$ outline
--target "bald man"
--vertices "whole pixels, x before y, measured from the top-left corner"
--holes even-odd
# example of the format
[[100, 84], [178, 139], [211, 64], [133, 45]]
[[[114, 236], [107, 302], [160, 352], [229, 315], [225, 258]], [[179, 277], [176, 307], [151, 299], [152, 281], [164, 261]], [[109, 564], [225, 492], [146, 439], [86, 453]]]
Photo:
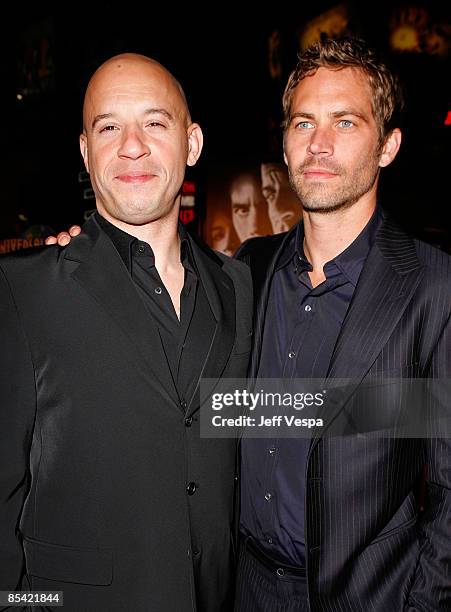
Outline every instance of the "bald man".
[[245, 377], [251, 338], [251, 282], [245, 264], [219, 256], [186, 233], [178, 221], [181, 188], [186, 166], [195, 164], [202, 150], [202, 129], [192, 121], [181, 86], [163, 66], [144, 56], [125, 54], [110, 59], [96, 71], [87, 88], [83, 112], [84, 128], [80, 140], [81, 152], [95, 192], [97, 211], [70, 245], [3, 257], [0, 265], [0, 591], [63, 591], [64, 611], [215, 611], [231, 609], [236, 468], [236, 442], [199, 437], [199, 378]]

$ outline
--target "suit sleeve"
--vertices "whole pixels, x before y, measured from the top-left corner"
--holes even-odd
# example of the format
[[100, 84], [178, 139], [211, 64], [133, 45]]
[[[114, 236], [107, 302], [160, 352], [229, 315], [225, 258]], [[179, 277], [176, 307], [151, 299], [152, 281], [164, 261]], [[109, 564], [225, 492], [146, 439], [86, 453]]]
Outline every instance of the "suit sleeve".
[[[416, 574], [406, 610], [410, 612], [423, 612], [424, 610], [445, 611], [451, 610], [451, 445], [449, 421], [450, 409], [450, 396], [449, 389], [451, 378], [451, 327], [449, 319], [433, 354], [429, 371], [431, 388], [428, 398], [432, 406], [430, 414], [430, 434], [426, 442], [428, 475], [427, 479], [428, 503], [422, 519], [422, 542]], [[438, 418], [439, 413], [444, 415], [448, 425], [444, 434], [443, 425]]]
[[29, 452], [35, 415], [35, 395], [34, 372], [29, 349], [19, 318], [11, 290], [3, 271], [0, 266], [0, 590], [13, 590], [21, 587], [21, 581], [24, 571], [24, 558], [19, 528], [20, 516], [29, 485]]

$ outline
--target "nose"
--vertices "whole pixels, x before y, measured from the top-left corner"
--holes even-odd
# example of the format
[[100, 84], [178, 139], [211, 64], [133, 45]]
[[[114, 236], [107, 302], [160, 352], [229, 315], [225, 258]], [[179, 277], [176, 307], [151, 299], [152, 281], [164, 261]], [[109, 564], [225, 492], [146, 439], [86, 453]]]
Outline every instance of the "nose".
[[150, 155], [150, 148], [139, 128], [133, 127], [129, 127], [124, 130], [119, 149], [118, 150], [118, 156], [122, 158], [133, 159], [138, 159], [145, 156]]
[[307, 152], [315, 156], [328, 156], [332, 155], [334, 150], [333, 143], [333, 137], [329, 129], [325, 128], [317, 128], [313, 132], [311, 136], [310, 141], [307, 148]]
[[252, 226], [253, 232], [257, 235], [265, 235], [271, 232], [271, 227], [268, 212], [267, 204], [265, 200], [262, 200], [259, 204], [252, 207]]
[[247, 228], [249, 235], [255, 235], [257, 232], [257, 217], [256, 210], [254, 204], [251, 204], [249, 208], [247, 218], [246, 220], [247, 224]]

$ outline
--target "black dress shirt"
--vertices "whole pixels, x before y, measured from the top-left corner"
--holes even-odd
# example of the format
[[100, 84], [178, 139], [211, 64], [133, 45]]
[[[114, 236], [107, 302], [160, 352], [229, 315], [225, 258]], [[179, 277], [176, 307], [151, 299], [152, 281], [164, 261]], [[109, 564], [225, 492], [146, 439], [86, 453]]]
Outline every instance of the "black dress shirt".
[[166, 357], [179, 398], [181, 407], [185, 409], [189, 404], [209, 349], [215, 326], [215, 321], [204, 289], [197, 270], [186, 231], [183, 225], [179, 223], [179, 233], [181, 244], [181, 262], [184, 268], [184, 284], [180, 296], [180, 319], [178, 318], [170, 296], [161, 279], [155, 264], [154, 252], [149, 244], [134, 237], [112, 224], [96, 212], [96, 219], [102, 229], [112, 241], [130, 274], [137, 291], [137, 299], [142, 299], [159, 333]]
[[[324, 378], [327, 374], [333, 351], [361, 272], [381, 221], [381, 215], [378, 209], [365, 228], [348, 248], [324, 266], [325, 281], [313, 288], [308, 274], [313, 268], [305, 256], [303, 248], [304, 233], [302, 222], [281, 254], [272, 281], [266, 314], [258, 378]], [[276, 560], [289, 565], [303, 566], [305, 562], [305, 539], [304, 530], [305, 508], [305, 476], [310, 438], [284, 439], [246, 439], [242, 440], [241, 527], [242, 534], [252, 536], [261, 549]]]

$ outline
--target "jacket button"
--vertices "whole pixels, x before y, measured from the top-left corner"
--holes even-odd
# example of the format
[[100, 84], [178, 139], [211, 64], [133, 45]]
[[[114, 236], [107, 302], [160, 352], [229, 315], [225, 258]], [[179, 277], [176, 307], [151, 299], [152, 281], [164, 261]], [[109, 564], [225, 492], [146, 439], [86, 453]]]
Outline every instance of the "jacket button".
[[186, 420], [184, 422], [186, 427], [190, 427], [191, 426], [193, 421], [193, 417], [191, 416], [188, 417], [184, 419]]
[[193, 495], [195, 492], [197, 488], [196, 484], [193, 482], [191, 482], [187, 485], [186, 490], [188, 494], [189, 495]]

